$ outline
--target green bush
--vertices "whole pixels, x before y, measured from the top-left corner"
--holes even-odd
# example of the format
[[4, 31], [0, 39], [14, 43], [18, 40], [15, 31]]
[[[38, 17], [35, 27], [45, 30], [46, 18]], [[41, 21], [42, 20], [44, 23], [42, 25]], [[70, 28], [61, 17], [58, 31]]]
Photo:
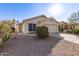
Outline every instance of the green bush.
[[2, 42], [6, 42], [10, 37], [11, 33], [10, 32], [6, 32], [3, 34], [2, 41]]
[[67, 30], [66, 33], [72, 34], [74, 32], [71, 30]]
[[15, 32], [15, 28], [13, 27], [11, 27], [11, 31], [12, 33]]
[[36, 33], [38, 38], [44, 38], [48, 37], [49, 33], [48, 32], [48, 28], [45, 26], [41, 26], [36, 28]]
[[63, 26], [59, 26], [59, 28], [58, 26], [59, 32], [63, 32], [64, 30], [63, 31]]
[[0, 23], [0, 38], [1, 40], [0, 41], [3, 43], [0, 43], [0, 46], [4, 44], [4, 42], [5, 42], [10, 38], [11, 32], [11, 27], [8, 25], [10, 24]]
[[75, 29], [71, 32], [73, 32], [73, 34], [79, 34], [79, 29]]

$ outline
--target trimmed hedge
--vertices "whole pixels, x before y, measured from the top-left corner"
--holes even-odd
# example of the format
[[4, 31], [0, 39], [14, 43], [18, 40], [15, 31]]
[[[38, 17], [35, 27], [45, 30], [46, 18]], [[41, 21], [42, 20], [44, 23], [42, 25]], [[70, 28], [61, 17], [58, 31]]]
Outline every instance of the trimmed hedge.
[[76, 29], [72, 31], [74, 35], [75, 34], [79, 34], [79, 29]]
[[36, 28], [36, 33], [38, 38], [44, 38], [48, 37], [49, 33], [48, 32], [48, 28], [45, 26], [40, 26]]

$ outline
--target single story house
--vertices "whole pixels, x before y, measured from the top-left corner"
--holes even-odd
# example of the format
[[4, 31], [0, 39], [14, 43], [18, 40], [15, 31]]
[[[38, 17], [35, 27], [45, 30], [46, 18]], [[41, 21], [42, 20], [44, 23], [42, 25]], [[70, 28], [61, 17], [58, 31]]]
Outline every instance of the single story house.
[[67, 23], [63, 21], [62, 21], [60, 22], [59, 23], [59, 29], [63, 29], [63, 32], [71, 31], [75, 29], [79, 29], [79, 24], [77, 23], [73, 24]]
[[40, 15], [40, 16], [33, 17], [28, 19], [24, 19], [22, 23], [21, 24], [21, 29], [22, 31], [20, 32], [26, 33], [35, 32], [36, 27], [39, 26], [46, 26], [48, 29], [49, 33], [58, 33], [59, 32], [58, 29], [58, 23], [53, 17], [51, 18], [52, 17], [49, 18], [44, 15]]
[[22, 26], [23, 28], [22, 23], [17, 23], [15, 26], [15, 32], [22, 32]]

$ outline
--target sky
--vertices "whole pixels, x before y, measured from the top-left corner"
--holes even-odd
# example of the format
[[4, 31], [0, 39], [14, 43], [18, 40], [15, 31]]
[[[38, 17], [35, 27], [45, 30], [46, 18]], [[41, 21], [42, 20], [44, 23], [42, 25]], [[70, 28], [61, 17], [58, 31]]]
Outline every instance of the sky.
[[27, 19], [35, 16], [43, 15], [43, 14], [49, 17], [51, 17], [49, 16], [53, 17], [58, 21], [67, 21], [67, 17], [68, 19], [72, 13], [75, 12], [79, 11], [79, 4], [77, 3], [69, 3], [71, 4], [67, 3], [62, 3], [64, 4], [60, 3], [62, 4], [48, 3], [0, 3], [0, 20], [13, 19], [15, 19], [19, 21], [20, 23], [23, 19]]

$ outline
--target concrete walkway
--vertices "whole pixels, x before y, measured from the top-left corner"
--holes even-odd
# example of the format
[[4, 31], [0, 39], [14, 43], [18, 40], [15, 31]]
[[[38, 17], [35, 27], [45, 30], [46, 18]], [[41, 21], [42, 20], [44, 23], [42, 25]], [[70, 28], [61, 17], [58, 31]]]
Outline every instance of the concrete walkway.
[[79, 44], [79, 35], [67, 34], [61, 34], [59, 35], [65, 39], [63, 40], [65, 40], [75, 43]]

